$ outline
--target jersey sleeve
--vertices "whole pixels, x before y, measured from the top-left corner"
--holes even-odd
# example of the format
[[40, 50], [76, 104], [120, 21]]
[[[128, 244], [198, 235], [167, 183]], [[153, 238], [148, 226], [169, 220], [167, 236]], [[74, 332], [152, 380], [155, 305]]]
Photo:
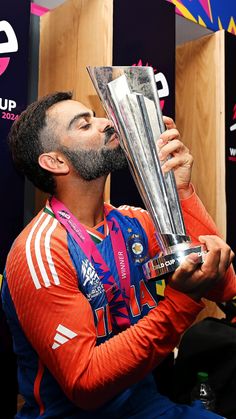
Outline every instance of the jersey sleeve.
[[17, 240], [11, 251], [7, 262], [6, 273], [8, 285], [20, 324], [28, 340], [38, 354], [42, 362], [51, 372], [69, 399], [82, 408], [88, 410], [97, 408], [115, 396], [124, 389], [138, 381], [154, 368], [176, 345], [181, 335], [192, 322], [203, 307], [203, 303], [198, 303], [181, 293], [172, 289], [168, 285], [165, 291], [166, 298], [145, 317], [135, 325], [96, 347], [96, 331], [92, 310], [90, 304], [78, 288], [76, 270], [71, 262], [67, 246], [66, 234], [63, 228], [56, 226], [56, 220], [47, 222], [44, 216], [36, 228], [27, 233], [27, 237], [22, 237]]
[[[185, 200], [181, 200], [181, 204], [183, 212], [183, 215], [187, 233], [191, 238], [193, 243], [199, 243], [198, 237], [201, 235], [215, 235], [220, 236], [220, 235], [214, 222], [211, 217], [207, 212], [204, 206], [201, 201], [198, 197], [195, 192], [191, 196]], [[210, 291], [206, 297], [208, 299], [217, 302], [221, 302], [230, 300], [236, 296], [236, 279], [234, 270], [232, 264], [227, 271], [224, 279], [220, 281], [218, 285], [215, 286], [213, 290]]]
[[198, 239], [199, 235], [219, 235], [217, 228], [214, 222], [201, 201], [194, 191], [189, 198], [181, 200], [181, 205], [183, 213], [184, 222], [186, 227], [187, 233], [190, 236], [193, 243], [199, 243]]

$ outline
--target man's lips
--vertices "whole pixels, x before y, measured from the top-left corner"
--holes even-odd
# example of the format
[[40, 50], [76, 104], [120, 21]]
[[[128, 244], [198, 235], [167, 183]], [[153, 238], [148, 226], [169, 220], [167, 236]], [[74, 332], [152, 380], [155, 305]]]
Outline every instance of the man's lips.
[[112, 134], [108, 140], [107, 142], [106, 140], [106, 144], [116, 141], [118, 144], [119, 142], [119, 137], [117, 133], [115, 132], [116, 133]]

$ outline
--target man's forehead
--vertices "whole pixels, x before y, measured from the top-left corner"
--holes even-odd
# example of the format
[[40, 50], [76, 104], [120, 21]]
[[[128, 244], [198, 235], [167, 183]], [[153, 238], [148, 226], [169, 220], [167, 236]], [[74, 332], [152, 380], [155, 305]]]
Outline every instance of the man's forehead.
[[73, 100], [63, 100], [51, 106], [48, 110], [48, 115], [52, 116], [56, 116], [57, 114], [61, 116], [62, 114], [66, 116], [67, 115], [71, 117], [74, 113], [93, 113], [92, 111], [80, 102]]

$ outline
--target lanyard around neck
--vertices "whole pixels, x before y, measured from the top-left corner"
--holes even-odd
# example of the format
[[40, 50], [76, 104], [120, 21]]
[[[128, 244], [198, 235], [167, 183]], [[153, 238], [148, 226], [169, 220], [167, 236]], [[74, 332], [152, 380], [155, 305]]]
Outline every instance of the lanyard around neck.
[[[121, 291], [98, 249], [83, 225], [78, 220], [61, 202], [54, 197], [52, 197], [50, 203], [54, 214], [57, 219], [71, 235], [79, 246], [92, 265], [99, 264], [100, 268], [98, 274], [103, 285], [107, 296], [111, 315], [111, 319], [114, 332], [117, 332], [128, 327], [130, 323], [128, 312], [130, 281], [130, 271], [127, 252], [125, 242], [119, 225], [117, 221], [114, 217], [107, 221], [110, 233], [113, 252], [112, 258], [114, 256], [120, 281]], [[105, 217], [107, 217], [107, 210], [105, 207], [104, 212]]]

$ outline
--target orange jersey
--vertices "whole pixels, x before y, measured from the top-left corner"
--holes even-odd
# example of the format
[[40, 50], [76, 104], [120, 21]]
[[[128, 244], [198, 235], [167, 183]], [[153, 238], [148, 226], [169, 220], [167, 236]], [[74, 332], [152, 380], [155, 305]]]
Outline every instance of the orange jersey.
[[[79, 418], [80, 409], [98, 409], [119, 394], [125, 398], [126, 389], [144, 378], [176, 345], [181, 335], [191, 324], [204, 305], [167, 286], [165, 290], [165, 299], [159, 298], [151, 288], [157, 284], [146, 283], [140, 262], [157, 254], [158, 248], [154, 228], [147, 211], [126, 206], [117, 209], [107, 205], [108, 216], [116, 217], [126, 242], [131, 274], [129, 315], [131, 327], [114, 336], [112, 329], [106, 296], [97, 278], [97, 268], [89, 265], [75, 242], [55, 218], [48, 212], [42, 211], [24, 230], [16, 240], [8, 257], [3, 292], [3, 304], [14, 336], [15, 346], [19, 361], [19, 375], [25, 379], [20, 381], [20, 392], [24, 395], [33, 418], [42, 413], [47, 417], [59, 417], [64, 411], [64, 417]], [[194, 195], [183, 203], [183, 210], [188, 233], [195, 242], [199, 234], [215, 234], [215, 227], [197, 197]], [[118, 284], [119, 278], [113, 258], [109, 234], [98, 232], [94, 229], [92, 233], [103, 238], [98, 247]], [[234, 272], [229, 270], [223, 286], [216, 290], [217, 298], [231, 297], [236, 294]]]

